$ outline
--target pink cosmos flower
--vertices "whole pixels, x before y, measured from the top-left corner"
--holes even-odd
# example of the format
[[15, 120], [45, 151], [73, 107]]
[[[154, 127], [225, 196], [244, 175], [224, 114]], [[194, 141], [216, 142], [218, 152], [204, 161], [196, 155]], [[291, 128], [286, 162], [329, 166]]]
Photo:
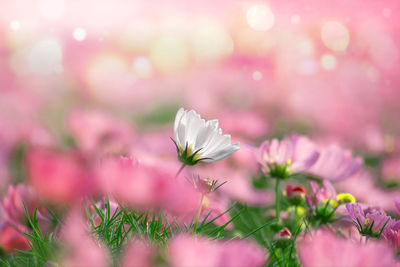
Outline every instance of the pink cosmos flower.
[[318, 159], [319, 153], [315, 148], [314, 144], [306, 137], [293, 134], [292, 136], [287, 137], [281, 141], [274, 139], [271, 141], [264, 141], [259, 148], [257, 155], [257, 159], [262, 166], [264, 171], [273, 177], [286, 178], [290, 175], [305, 171], [311, 167]]
[[322, 203], [323, 204], [325, 204], [327, 200], [334, 202], [336, 202], [336, 191], [332, 184], [327, 180], [324, 180], [322, 185], [324, 186], [320, 187], [315, 181], [310, 181], [310, 185], [312, 190], [312, 196], [310, 196], [307, 200], [310, 206], [317, 206]]
[[380, 243], [370, 240], [367, 244], [355, 243], [350, 241], [336, 236], [332, 233], [327, 231], [323, 231], [316, 233], [309, 239], [301, 240], [298, 244], [298, 249], [300, 261], [303, 266], [317, 267], [334, 266], [360, 267], [397, 266], [392, 250], [385, 243]]
[[93, 178], [85, 163], [84, 159], [78, 155], [73, 153], [60, 153], [49, 150], [34, 148], [27, 152], [25, 163], [27, 171], [28, 180], [39, 195], [45, 199], [58, 203], [69, 204], [79, 201], [82, 197], [92, 193], [96, 188]]
[[172, 266], [183, 266], [188, 267], [203, 266], [207, 267], [220, 266], [239, 267], [262, 266], [266, 260], [266, 252], [258, 246], [247, 240], [233, 240], [229, 242], [220, 242], [209, 240], [204, 237], [185, 235], [181, 235], [174, 238], [170, 243], [168, 249], [169, 261]]
[[312, 175], [333, 181], [345, 179], [355, 174], [361, 167], [363, 162], [360, 157], [353, 157], [351, 150], [345, 150], [340, 148], [336, 146], [331, 146], [326, 148], [322, 148], [320, 151], [320, 155], [318, 159], [314, 165], [306, 172]]
[[26, 227], [22, 225], [17, 222], [14, 223], [9, 220], [6, 212], [0, 204], [0, 247], [7, 253], [14, 253], [15, 249], [22, 250], [29, 250], [30, 247], [25, 235], [22, 233], [29, 233], [29, 231]]
[[382, 233], [383, 233], [385, 229], [391, 229], [392, 225], [396, 223], [391, 217], [386, 215], [382, 210], [378, 209], [368, 208], [364, 210], [360, 204], [354, 203], [347, 203], [346, 206], [351, 218], [356, 226], [360, 234], [369, 236], [374, 237], [380, 237]]
[[19, 184], [15, 186], [9, 185], [7, 195], [3, 199], [1, 203], [8, 216], [8, 219], [14, 222], [24, 222], [26, 217], [24, 206], [24, 203], [29, 215], [32, 216], [36, 208], [38, 208], [37, 219], [45, 219], [43, 215], [46, 212], [41, 203], [37, 194], [32, 187], [24, 184]]

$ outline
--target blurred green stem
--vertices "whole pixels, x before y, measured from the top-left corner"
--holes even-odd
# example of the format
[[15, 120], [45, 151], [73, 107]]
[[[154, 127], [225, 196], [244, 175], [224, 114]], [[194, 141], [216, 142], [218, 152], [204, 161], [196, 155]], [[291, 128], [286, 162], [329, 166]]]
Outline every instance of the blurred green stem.
[[200, 200], [200, 204], [199, 206], [197, 215], [196, 220], [194, 226], [194, 233], [196, 233], [197, 229], [198, 222], [200, 218], [202, 210], [204, 195], [203, 193]]
[[275, 201], [276, 217], [278, 221], [279, 223], [280, 221], [280, 180], [279, 178], [275, 178]]

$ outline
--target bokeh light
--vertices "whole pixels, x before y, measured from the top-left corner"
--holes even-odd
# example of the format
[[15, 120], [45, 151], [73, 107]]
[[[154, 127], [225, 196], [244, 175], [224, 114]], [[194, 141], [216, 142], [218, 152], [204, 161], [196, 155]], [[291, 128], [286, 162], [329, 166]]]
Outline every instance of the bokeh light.
[[258, 31], [265, 31], [271, 29], [274, 24], [275, 17], [271, 10], [267, 5], [263, 4], [257, 4], [250, 6], [247, 10], [246, 15], [247, 21], [250, 27], [255, 30]]

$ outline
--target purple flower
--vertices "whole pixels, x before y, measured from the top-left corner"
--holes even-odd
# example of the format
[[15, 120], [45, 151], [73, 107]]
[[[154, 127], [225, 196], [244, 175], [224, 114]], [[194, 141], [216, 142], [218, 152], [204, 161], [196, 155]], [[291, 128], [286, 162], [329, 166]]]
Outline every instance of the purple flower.
[[389, 229], [397, 222], [389, 217], [391, 216], [386, 215], [384, 211], [374, 208], [368, 208], [364, 210], [359, 204], [355, 203], [347, 203], [346, 206], [350, 216], [357, 228], [361, 235], [380, 238], [386, 227]]
[[276, 178], [287, 178], [289, 175], [302, 172], [311, 167], [317, 160], [319, 156], [319, 152], [315, 148], [314, 144], [306, 137], [294, 134], [288, 137], [287, 137], [281, 141], [274, 139], [271, 141], [264, 141], [259, 148], [257, 155], [257, 159], [263, 168], [263, 171]]

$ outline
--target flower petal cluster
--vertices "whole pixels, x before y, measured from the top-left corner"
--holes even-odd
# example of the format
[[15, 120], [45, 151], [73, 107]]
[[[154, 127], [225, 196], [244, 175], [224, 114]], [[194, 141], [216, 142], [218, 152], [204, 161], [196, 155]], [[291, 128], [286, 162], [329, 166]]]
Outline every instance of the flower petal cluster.
[[275, 178], [279, 178], [283, 179], [289, 177], [289, 175], [305, 171], [313, 165], [318, 159], [319, 153], [315, 148], [314, 144], [306, 137], [293, 134], [279, 142], [278, 138], [271, 141], [267, 140], [262, 143], [258, 150], [257, 158], [262, 167], [264, 172]]
[[200, 161], [207, 162], [215, 162], [227, 158], [235, 152], [240, 149], [238, 143], [235, 144], [231, 144], [231, 135], [222, 135], [222, 130], [218, 126], [218, 120], [205, 121], [193, 110], [187, 111], [182, 108], [177, 111], [174, 126], [175, 145], [176, 145], [179, 160], [186, 165], [194, 165]]
[[343, 149], [337, 146], [329, 146], [329, 147], [320, 149], [320, 155], [316, 163], [306, 172], [312, 175], [333, 181], [337, 181], [345, 179], [357, 173], [360, 169], [363, 163], [362, 158], [358, 157], [354, 157], [351, 151]]
[[357, 228], [360, 234], [367, 236], [380, 238], [381, 234], [382, 234], [386, 227], [390, 228], [395, 222], [390, 216], [386, 215], [384, 211], [377, 209], [371, 208], [363, 209], [360, 204], [356, 203], [347, 203], [346, 206], [350, 216]]

